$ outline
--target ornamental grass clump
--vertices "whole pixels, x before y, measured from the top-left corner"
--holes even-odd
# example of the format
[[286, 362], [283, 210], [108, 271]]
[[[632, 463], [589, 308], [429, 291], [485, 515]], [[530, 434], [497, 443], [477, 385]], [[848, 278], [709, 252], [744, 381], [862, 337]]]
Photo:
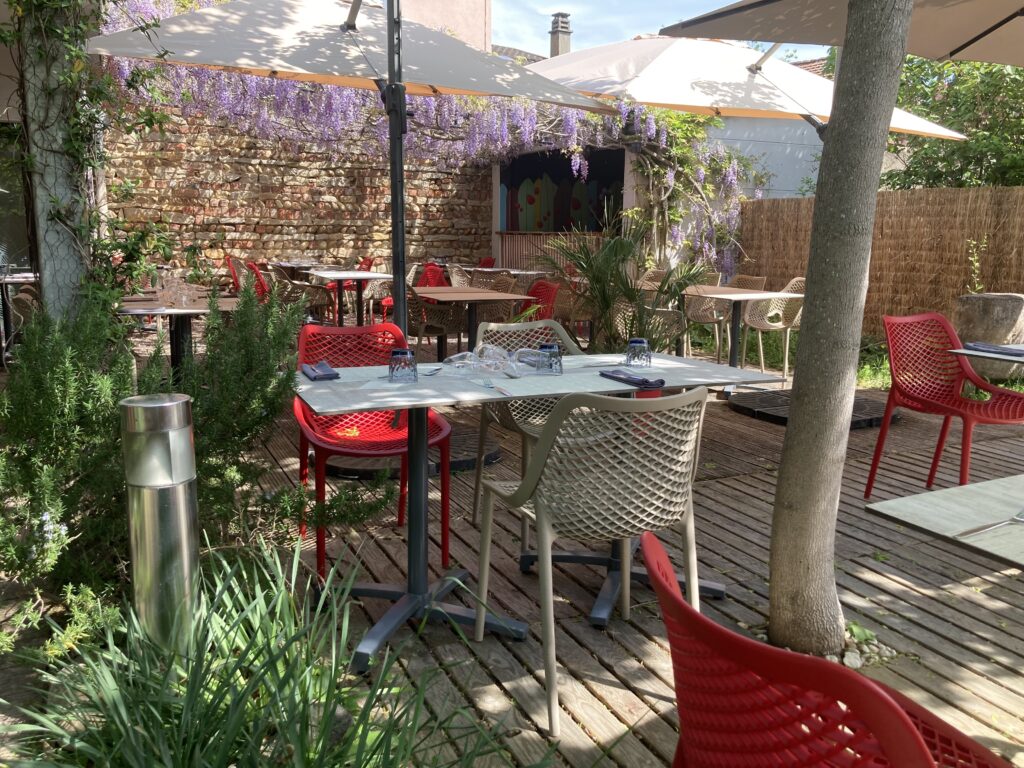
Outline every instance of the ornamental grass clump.
[[17, 756], [11, 765], [148, 766], [353, 766], [470, 766], [489, 754], [494, 765], [504, 763], [498, 732], [481, 724], [472, 711], [457, 708], [439, 717], [426, 705], [432, 674], [407, 684], [393, 656], [384, 657], [366, 679], [347, 673], [352, 633], [349, 593], [352, 581], [330, 573], [322, 590], [312, 590], [315, 577], [305, 573], [297, 550], [289, 557], [261, 545], [254, 550], [215, 551], [204, 557], [200, 592], [184, 653], [178, 654], [158, 646], [146, 635], [133, 611], [126, 607], [99, 642], [79, 647], [76, 658], [54, 660], [42, 674], [46, 703], [20, 711], [25, 723], [3, 727], [8, 746]]

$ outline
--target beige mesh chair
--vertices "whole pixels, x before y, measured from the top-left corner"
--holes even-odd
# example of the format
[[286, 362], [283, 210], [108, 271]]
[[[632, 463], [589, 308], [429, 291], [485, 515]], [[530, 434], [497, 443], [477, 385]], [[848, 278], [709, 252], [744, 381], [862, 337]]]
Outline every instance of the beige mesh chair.
[[[479, 504], [486, 439], [491, 423], [496, 423], [507, 430], [518, 433], [521, 439], [521, 469], [524, 474], [529, 461], [530, 447], [542, 430], [550, 412], [558, 402], [558, 398], [530, 398], [482, 405], [475, 475], [472, 521], [476, 523]], [[583, 351], [572, 341], [563, 327], [553, 319], [520, 323], [479, 323], [477, 336], [478, 344], [492, 344], [513, 352], [524, 347], [534, 349], [545, 343], [559, 343], [566, 355], [584, 355]]]
[[[479, 574], [479, 606], [487, 605], [491, 540], [495, 498], [535, 523], [537, 530], [542, 633], [550, 736], [559, 736], [559, 718], [553, 601], [552, 544], [557, 535], [584, 541], [617, 542], [619, 573], [631, 574], [632, 538], [646, 531], [656, 531], [682, 525], [687, 596], [692, 605], [699, 606], [692, 491], [707, 390], [702, 387], [680, 395], [643, 399], [628, 399], [578, 393], [564, 397], [549, 414], [521, 483], [486, 480], [484, 484]], [[620, 578], [620, 611], [626, 620], [630, 612], [629, 578]], [[481, 608], [476, 617], [475, 638], [482, 641], [486, 611]]]
[[498, 280], [504, 278], [512, 278], [512, 287], [515, 291], [519, 290], [517, 278], [510, 271], [506, 270], [496, 272], [487, 272], [477, 271], [473, 272], [471, 279], [471, 286], [477, 288], [492, 289], [493, 284]]
[[[714, 334], [717, 360], [721, 363], [721, 328], [725, 318], [725, 313], [720, 305], [729, 303], [706, 298], [694, 297], [686, 297], [684, 301], [684, 317], [683, 350], [684, 356], [692, 356], [692, 347], [690, 341], [689, 327], [691, 323], [711, 326]], [[721, 282], [721, 272], [707, 272], [700, 284], [708, 286], [719, 286]]]
[[472, 283], [472, 279], [470, 275], [462, 266], [455, 264], [448, 264], [447, 269], [448, 275], [451, 286], [456, 287], [473, 287]]
[[[480, 304], [477, 313], [478, 320], [482, 323], [508, 323], [512, 317], [517, 303], [516, 301], [494, 301]], [[513, 275], [506, 273], [499, 273], [499, 276], [489, 283], [488, 289], [500, 292], [511, 293], [516, 293], [516, 280]]]
[[[760, 368], [761, 372], [765, 372], [762, 332], [782, 330], [784, 335], [783, 358], [784, 381], [788, 380], [790, 336], [792, 330], [799, 329], [803, 303], [803, 298], [777, 298], [764, 301], [748, 302], [744, 312], [744, 325], [741, 360], [741, 365], [745, 367], [747, 344], [750, 329], [757, 331], [757, 338]], [[784, 292], [803, 294], [806, 281], [802, 276], [793, 279], [783, 288]]]
[[410, 335], [415, 333], [417, 337], [416, 353], [419, 354], [424, 336], [442, 336], [457, 335], [457, 349], [461, 351], [462, 334], [466, 329], [467, 321], [465, 307], [454, 303], [431, 303], [423, 300], [410, 288], [407, 293], [408, 313], [408, 330]]

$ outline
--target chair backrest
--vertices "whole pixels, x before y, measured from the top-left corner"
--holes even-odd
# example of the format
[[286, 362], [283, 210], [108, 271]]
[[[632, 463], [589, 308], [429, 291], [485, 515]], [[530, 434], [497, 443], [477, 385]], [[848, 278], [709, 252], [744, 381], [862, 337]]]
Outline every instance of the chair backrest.
[[457, 287], [472, 287], [472, 279], [470, 275], [465, 269], [458, 265], [454, 264], [448, 264], [448, 273], [452, 286]]
[[417, 287], [441, 287], [450, 285], [445, 277], [444, 268], [437, 263], [429, 262], [422, 265], [422, 269], [416, 284]]
[[893, 385], [899, 392], [916, 400], [945, 400], [961, 393], [965, 379], [973, 380], [977, 377], [964, 357], [950, 354], [948, 350], [962, 347], [960, 339], [947, 319], [938, 313], [924, 313], [905, 317], [883, 316]]
[[258, 298], [262, 299], [268, 296], [270, 292], [269, 286], [263, 274], [257, 265], [253, 262], [247, 262], [245, 265], [248, 271], [252, 273], [254, 281], [254, 290]]
[[314, 364], [325, 360], [334, 368], [385, 365], [389, 363], [392, 349], [408, 347], [405, 338], [398, 326], [391, 323], [384, 323], [375, 325], [352, 327], [321, 326], [310, 324], [304, 325], [300, 331], [298, 343], [298, 364]]
[[20, 292], [10, 299], [10, 307], [12, 323], [12, 332], [16, 333], [27, 324], [35, 313], [41, 309], [41, 302], [34, 296], [25, 292]]
[[[775, 298], [762, 301], [746, 302], [744, 309], [744, 322], [757, 326], [769, 322], [775, 323], [780, 327], [798, 327], [803, 307], [803, 298]], [[803, 294], [806, 278], [798, 277], [790, 280], [782, 290], [786, 292]]]
[[935, 768], [933, 761], [920, 735], [899, 705], [870, 680], [833, 662], [780, 649], [738, 635], [699, 614], [682, 598], [674, 569], [662, 545], [652, 533], [641, 535], [641, 546], [652, 586], [657, 595], [667, 630], [672, 659], [681, 734], [674, 765], [769, 766], [895, 766], [899, 768]]
[[632, 537], [648, 530], [658, 530], [674, 526], [692, 509], [691, 490], [696, 467], [707, 389], [701, 387], [679, 395], [658, 398], [634, 399], [575, 393], [562, 398], [548, 416], [523, 479], [523, 488], [532, 488], [537, 510], [546, 509], [555, 532], [584, 541], [609, 541]]
[[232, 256], [225, 257], [225, 264], [231, 277], [232, 285], [235, 292], [239, 294], [242, 290], [242, 282], [243, 278], [246, 273], [246, 264], [241, 260]]
[[[712, 299], [697, 297], [687, 297], [684, 304], [686, 318], [695, 322], [715, 322], [722, 313], [719, 306], [722, 302]], [[718, 287], [721, 283], [722, 272], [705, 272], [699, 284]]]
[[764, 290], [768, 278], [762, 276], [756, 276], [750, 275], [738, 274], [728, 283], [728, 287], [751, 290]]
[[518, 323], [479, 323], [477, 336], [478, 342], [499, 346], [511, 352], [524, 348], [536, 349], [543, 343], [559, 343], [564, 354], [583, 355], [584, 353], [571, 339], [565, 329], [555, 321], [549, 319]]
[[526, 294], [533, 298], [524, 302], [522, 309], [526, 310], [536, 305], [540, 309], [532, 316], [536, 319], [550, 319], [554, 316], [555, 304], [560, 286], [557, 282], [538, 279], [532, 284]]
[[485, 257], [481, 257], [478, 262], [478, 266], [482, 268], [493, 268], [496, 263], [495, 258], [490, 256]]
[[376, 256], [367, 256], [362, 258], [361, 258], [356, 266], [356, 271], [371, 271], [374, 265]]

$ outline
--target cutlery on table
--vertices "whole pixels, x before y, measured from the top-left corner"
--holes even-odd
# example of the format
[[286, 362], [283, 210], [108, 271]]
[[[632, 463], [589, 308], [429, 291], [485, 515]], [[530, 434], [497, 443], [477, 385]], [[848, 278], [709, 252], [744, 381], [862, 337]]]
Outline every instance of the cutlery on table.
[[959, 539], [975, 535], [1007, 525], [1014, 523], [1024, 523], [1024, 509], [1021, 509], [1011, 518], [998, 522], [982, 525], [962, 531], [953, 535], [953, 538]]

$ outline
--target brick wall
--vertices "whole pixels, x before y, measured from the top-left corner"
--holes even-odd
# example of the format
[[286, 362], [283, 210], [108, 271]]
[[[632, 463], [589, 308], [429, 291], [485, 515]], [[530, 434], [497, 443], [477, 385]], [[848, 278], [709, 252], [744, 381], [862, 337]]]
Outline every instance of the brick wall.
[[[126, 202], [111, 202], [112, 213], [130, 222], [157, 221], [176, 232], [183, 244], [197, 243], [214, 256], [222, 251], [248, 260], [311, 259], [327, 263], [347, 263], [369, 253], [390, 260], [390, 209], [389, 176], [386, 161], [356, 158], [334, 159], [324, 153], [286, 148], [275, 142], [254, 139], [226, 129], [175, 119], [164, 134], [109, 137], [108, 189], [128, 181], [138, 186]], [[443, 256], [455, 261], [473, 263], [491, 251], [491, 169], [476, 167], [448, 173], [428, 166], [406, 164], [407, 246], [410, 261]]]

